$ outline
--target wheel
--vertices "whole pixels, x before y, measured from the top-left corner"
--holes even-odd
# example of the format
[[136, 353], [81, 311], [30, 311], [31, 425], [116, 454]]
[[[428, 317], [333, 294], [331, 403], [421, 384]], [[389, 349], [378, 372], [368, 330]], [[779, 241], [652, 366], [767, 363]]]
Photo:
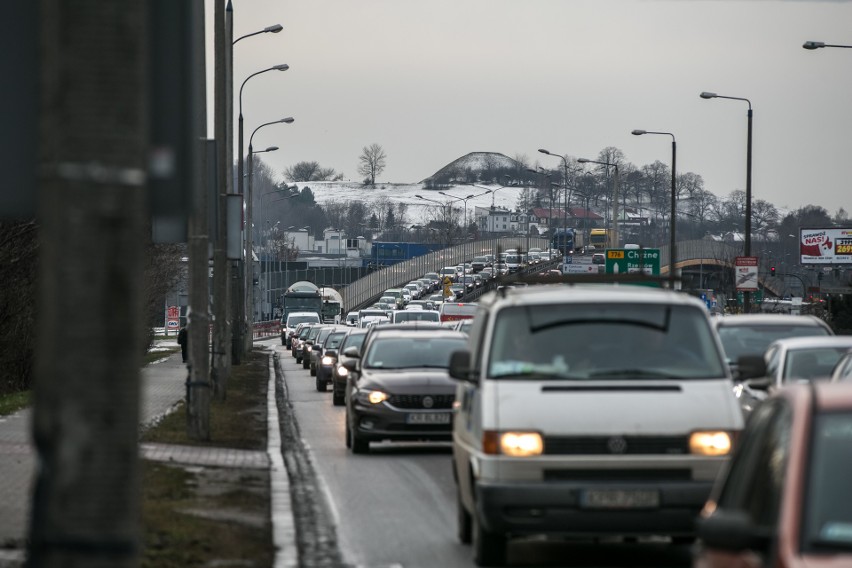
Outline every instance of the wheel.
[[309, 358], [303, 358], [302, 361], [302, 365], [303, 369], [308, 369], [310, 365], [310, 361]]
[[507, 539], [504, 535], [491, 532], [485, 529], [475, 514], [471, 516], [472, 518], [472, 541], [474, 553], [474, 562], [479, 566], [503, 566], [506, 562]]
[[348, 415], [347, 414], [345, 422], [346, 423], [345, 432], [345, 443], [347, 448], [351, 448], [351, 433], [350, 431]]
[[462, 544], [470, 544], [472, 540], [472, 518], [465, 508], [461, 496], [460, 488], [457, 492], [457, 533], [459, 540]]
[[332, 402], [333, 406], [344, 406], [345, 402], [345, 394], [342, 392], [340, 392], [332, 386]]
[[314, 365], [312, 364], [308, 367], [310, 367], [310, 375], [313, 376], [317, 376], [317, 367]]
[[349, 446], [353, 454], [367, 454], [369, 451], [369, 441], [359, 438], [354, 430], [348, 427], [348, 421], [347, 423], [347, 429], [349, 433]]
[[319, 392], [326, 392], [326, 385], [325, 381], [317, 377], [315, 381], [316, 390]]

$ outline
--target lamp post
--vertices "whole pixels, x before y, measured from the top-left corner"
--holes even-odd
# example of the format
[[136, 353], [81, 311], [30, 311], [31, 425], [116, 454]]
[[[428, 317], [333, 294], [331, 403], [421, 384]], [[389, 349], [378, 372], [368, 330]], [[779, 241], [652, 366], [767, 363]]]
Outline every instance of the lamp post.
[[611, 198], [612, 216], [612, 246], [617, 247], [619, 244], [618, 217], [619, 178], [619, 171], [617, 163], [602, 162], [583, 158], [578, 158], [577, 163], [594, 163], [608, 167], [613, 165], [615, 172], [613, 182], [613, 189]]
[[802, 47], [808, 50], [814, 50], [827, 47], [838, 48], [852, 48], [852, 45], [827, 44], [823, 42], [815, 41], [806, 41]]
[[[544, 154], [557, 157], [561, 159], [563, 163], [564, 171], [563, 179], [564, 187], [563, 187], [565, 203], [563, 215], [563, 233], [567, 233], [567, 218], [570, 205], [570, 196], [568, 186], [568, 177], [569, 167], [567, 158], [563, 155], [559, 154], [555, 154], [545, 149], [540, 148], [538, 151]], [[566, 252], [563, 247], [563, 257], [565, 256]]]
[[[753, 112], [752, 105], [749, 99], [740, 97], [725, 96], [710, 92], [701, 92], [700, 97], [704, 99], [718, 98], [743, 101], [748, 104], [747, 121], [747, 161], [746, 184], [746, 199], [744, 249], [744, 254], [747, 258], [751, 256], [752, 189], [752, 143], [753, 121]], [[744, 290], [743, 297], [743, 307], [745, 313], [750, 313], [751, 303], [750, 292]]]
[[[282, 189], [289, 190], [290, 188], [286, 186], [283, 188], [278, 188], [274, 190], [266, 192], [260, 195], [261, 209], [261, 228], [265, 227], [269, 222], [266, 217], [268, 213], [263, 204], [265, 196], [278, 194]], [[269, 301], [268, 293], [269, 287], [269, 277], [268, 275], [270, 270], [269, 255], [269, 232], [280, 223], [280, 219], [272, 228], [268, 230], [266, 236], [264, 244], [262, 248], [266, 253], [267, 260], [266, 263], [267, 298], [268, 303]], [[290, 199], [297, 196], [299, 194], [289, 194], [283, 196], [279, 199], [273, 200], [270, 204]], [[256, 153], [261, 153], [265, 151], [257, 151]]]
[[677, 195], [676, 184], [676, 139], [674, 134], [669, 132], [638, 130], [632, 130], [632, 134], [638, 136], [648, 134], [671, 136], [672, 142], [671, 190], [670, 219], [670, 247], [669, 274], [670, 288], [674, 289], [676, 279], [675, 274], [675, 269], [677, 260], [676, 251], [676, 219], [677, 215], [676, 208], [676, 199]]
[[[245, 272], [246, 276], [247, 324], [250, 328], [253, 320], [254, 304], [252, 277], [253, 267], [253, 231], [252, 220], [253, 208], [252, 204], [253, 200], [252, 192], [253, 170], [253, 154], [258, 153], [253, 151], [253, 136], [262, 128], [269, 125], [283, 123], [291, 124], [294, 120], [291, 116], [278, 120], [265, 123], [255, 128], [250, 137], [248, 152], [249, 161], [248, 184], [246, 195], [246, 259], [247, 267]], [[251, 337], [249, 333], [247, 340], [247, 346]]]
[[[289, 69], [289, 64], [279, 64], [251, 74], [243, 81], [240, 87], [238, 101], [239, 114], [238, 119], [238, 143], [239, 149], [238, 158], [237, 193], [243, 196], [244, 162], [243, 131], [242, 94], [246, 83], [253, 77], [272, 70], [285, 71]], [[234, 326], [234, 345], [242, 344], [242, 351], [248, 351], [248, 346], [252, 336], [241, 337], [242, 330], [248, 326], [248, 297], [251, 292], [250, 288], [244, 288], [242, 300], [238, 303], [241, 311], [238, 318], [240, 323]], [[246, 263], [251, 264], [251, 258], [243, 258], [243, 269], [242, 282], [245, 287], [249, 271], [245, 267]], [[234, 362], [239, 363], [238, 352]], [[250, 202], [243, 207], [250, 208]]]

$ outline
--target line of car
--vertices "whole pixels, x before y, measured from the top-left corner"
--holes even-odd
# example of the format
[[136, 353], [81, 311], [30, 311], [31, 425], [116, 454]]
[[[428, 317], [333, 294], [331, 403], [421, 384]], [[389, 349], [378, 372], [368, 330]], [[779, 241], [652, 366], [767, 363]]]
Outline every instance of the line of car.
[[[825, 375], [832, 359], [838, 372], [852, 368], [847, 339], [834, 337], [823, 321], [805, 317], [757, 316], [709, 317], [702, 303], [684, 294], [655, 290], [551, 285], [501, 289], [482, 298], [466, 335], [433, 323], [375, 325], [365, 328], [304, 324], [293, 337], [293, 355], [316, 372], [317, 391], [332, 385], [332, 404], [346, 406], [345, 444], [354, 453], [367, 453], [371, 442], [382, 440], [453, 440], [453, 471], [457, 486], [457, 531], [461, 542], [471, 544], [478, 565], [503, 565], [510, 538], [538, 534], [578, 537], [666, 535], [681, 543], [700, 537], [695, 553], [695, 567], [769, 566], [822, 565], [852, 565], [852, 488], [841, 475], [852, 456], [852, 384], [824, 385], [809, 375]], [[832, 348], [806, 373], [772, 373], [794, 367], [795, 351], [810, 344]], [[787, 335], [812, 335], [798, 340]]]

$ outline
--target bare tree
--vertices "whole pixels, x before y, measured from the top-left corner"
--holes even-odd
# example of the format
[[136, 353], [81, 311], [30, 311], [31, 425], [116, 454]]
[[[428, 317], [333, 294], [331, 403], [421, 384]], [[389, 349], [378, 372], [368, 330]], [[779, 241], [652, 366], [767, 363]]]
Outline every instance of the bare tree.
[[365, 182], [374, 187], [376, 177], [381, 174], [386, 166], [386, 155], [382, 147], [378, 144], [374, 143], [369, 146], [365, 146], [359, 159], [360, 164], [358, 170], [359, 174], [365, 176]]
[[341, 178], [341, 175], [336, 173], [333, 168], [322, 168], [318, 162], [314, 161], [303, 161], [295, 164], [291, 167], [285, 169], [284, 174], [285, 178], [294, 182], [327, 181]]

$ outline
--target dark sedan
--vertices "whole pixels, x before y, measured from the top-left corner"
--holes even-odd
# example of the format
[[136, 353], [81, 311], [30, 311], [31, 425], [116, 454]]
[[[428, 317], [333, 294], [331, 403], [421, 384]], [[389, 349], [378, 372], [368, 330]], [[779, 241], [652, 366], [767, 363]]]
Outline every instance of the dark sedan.
[[350, 358], [345, 364], [351, 376], [347, 384], [346, 403], [346, 445], [355, 453], [368, 453], [370, 442], [385, 441], [451, 440], [451, 416], [456, 384], [448, 375], [450, 353], [466, 346], [467, 335], [451, 330], [395, 330], [389, 333], [382, 333], [367, 343], [362, 356], [353, 358], [354, 352], [344, 353]]

